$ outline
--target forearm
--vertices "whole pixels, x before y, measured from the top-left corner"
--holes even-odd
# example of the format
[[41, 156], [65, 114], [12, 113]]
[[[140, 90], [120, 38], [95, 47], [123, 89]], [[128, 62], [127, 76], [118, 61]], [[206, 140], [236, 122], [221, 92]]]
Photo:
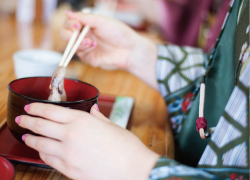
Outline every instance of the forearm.
[[[141, 150], [139, 154], [134, 157], [131, 165], [130, 168], [131, 169], [130, 174], [131, 176], [127, 178], [129, 179], [144, 180], [145, 180], [149, 178], [151, 170], [152, 170], [157, 162], [158, 158], [159, 160], [160, 155], [152, 151], [146, 147], [142, 150]], [[135, 160], [136, 158], [136, 161], [134, 161]]]

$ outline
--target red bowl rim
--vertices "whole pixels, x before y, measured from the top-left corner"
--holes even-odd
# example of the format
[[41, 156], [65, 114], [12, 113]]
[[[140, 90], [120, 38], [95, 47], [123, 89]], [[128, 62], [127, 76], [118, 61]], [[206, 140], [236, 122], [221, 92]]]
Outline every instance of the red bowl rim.
[[57, 102], [59, 101], [53, 101], [37, 99], [22, 95], [15, 92], [10, 88], [10, 85], [16, 81], [24, 79], [37, 78], [52, 78], [48, 76], [39, 76], [37, 77], [29, 77], [21, 78], [11, 81], [8, 85], [8, 87], [9, 91], [13, 93], [26, 99], [38, 102], [50, 103], [57, 104], [67, 104], [80, 103], [86, 101], [91, 101], [97, 98], [100, 94], [99, 90], [94, 86], [88, 83], [78, 80], [70, 78], [63, 78], [66, 79], [77, 81], [81, 83], [87, 84], [87, 85], [91, 86], [96, 89], [98, 93], [97, 94], [95, 97], [88, 99], [84, 100], [72, 101], [63, 101]]

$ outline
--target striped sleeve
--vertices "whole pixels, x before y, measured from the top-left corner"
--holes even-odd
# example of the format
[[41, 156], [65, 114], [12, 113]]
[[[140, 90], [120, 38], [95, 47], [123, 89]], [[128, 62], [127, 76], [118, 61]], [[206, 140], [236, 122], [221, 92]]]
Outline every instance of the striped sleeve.
[[198, 79], [205, 73], [205, 62], [206, 58], [201, 49], [197, 48], [194, 48], [186, 46], [182, 47], [174, 45], [158, 45], [158, 58], [156, 67], [157, 77], [160, 92], [162, 96], [166, 98], [172, 94], [183, 89], [188, 86], [194, 83]]
[[150, 175], [149, 180], [173, 180], [171, 179], [178, 180], [194, 180], [192, 179], [201, 180], [205, 180], [220, 179], [214, 175], [202, 170], [195, 168], [186, 166], [181, 164], [176, 161], [169, 159], [165, 157], [160, 157], [162, 158], [159, 158], [155, 167], [151, 172]]

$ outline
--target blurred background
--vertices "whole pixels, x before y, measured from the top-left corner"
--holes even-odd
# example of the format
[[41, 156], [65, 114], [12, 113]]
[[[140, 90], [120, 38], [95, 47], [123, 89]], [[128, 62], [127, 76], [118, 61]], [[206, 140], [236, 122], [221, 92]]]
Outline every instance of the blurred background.
[[[3, 34], [15, 30], [18, 40], [18, 48], [23, 49], [32, 48], [53, 49], [53, 39], [58, 38], [58, 31], [61, 29], [66, 18], [65, 11], [68, 10], [80, 11], [85, 7], [90, 7], [102, 14], [108, 16], [118, 19], [126, 23], [139, 32], [146, 36], [148, 36], [157, 42], [164, 42], [182, 45], [187, 45], [196, 47], [200, 47], [207, 51], [212, 47], [219, 32], [228, 8], [229, 0], [0, 0], [0, 26], [2, 30], [1, 37], [1, 41], [8, 37]], [[34, 39], [34, 32], [36, 28], [41, 28], [43, 32], [40, 36]], [[52, 32], [57, 32], [56, 35]]]

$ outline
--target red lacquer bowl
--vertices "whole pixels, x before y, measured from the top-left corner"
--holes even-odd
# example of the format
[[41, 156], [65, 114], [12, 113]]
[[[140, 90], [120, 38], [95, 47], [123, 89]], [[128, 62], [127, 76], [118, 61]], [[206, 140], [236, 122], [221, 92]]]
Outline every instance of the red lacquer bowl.
[[9, 90], [7, 108], [7, 122], [9, 129], [12, 134], [18, 141], [23, 142], [21, 139], [22, 135], [28, 133], [35, 134], [30, 131], [22, 128], [15, 123], [16, 116], [27, 115], [27, 114], [24, 110], [24, 106], [31, 103], [36, 102], [48, 103], [57, 105], [73, 109], [76, 109], [88, 112], [90, 112], [91, 106], [98, 102], [99, 93], [98, 89], [91, 85], [78, 80], [68, 79], [64, 79], [64, 85], [67, 96], [67, 101], [63, 102], [53, 102], [47, 100], [49, 96], [50, 91], [49, 87], [51, 79], [51, 77], [31, 77], [29, 78], [24, 78], [15, 80], [8, 84], [8, 88]]

